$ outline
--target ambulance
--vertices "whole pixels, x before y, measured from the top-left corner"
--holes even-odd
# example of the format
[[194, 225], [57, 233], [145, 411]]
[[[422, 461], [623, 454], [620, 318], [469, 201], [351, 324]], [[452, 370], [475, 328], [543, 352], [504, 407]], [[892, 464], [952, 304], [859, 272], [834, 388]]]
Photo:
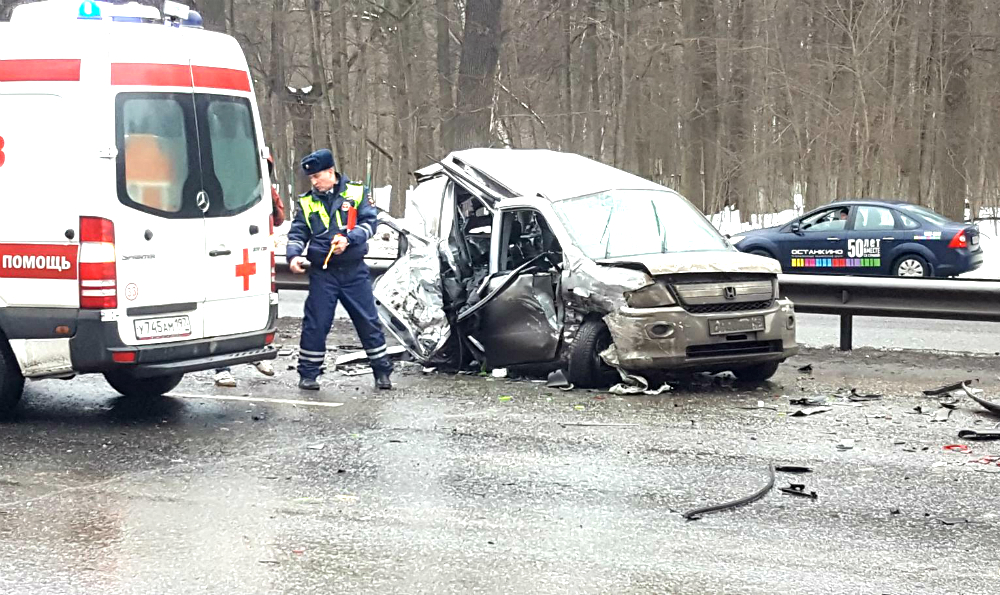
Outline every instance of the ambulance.
[[74, 0], [48, 0], [18, 6], [0, 27], [0, 413], [12, 411], [21, 397], [25, 379], [62, 378], [101, 372], [114, 390], [131, 397], [163, 395], [177, 386], [185, 373], [273, 358], [277, 312], [269, 185], [259, 113], [245, 57], [234, 38], [202, 29], [198, 13], [168, 1], [163, 11], [147, 6]]

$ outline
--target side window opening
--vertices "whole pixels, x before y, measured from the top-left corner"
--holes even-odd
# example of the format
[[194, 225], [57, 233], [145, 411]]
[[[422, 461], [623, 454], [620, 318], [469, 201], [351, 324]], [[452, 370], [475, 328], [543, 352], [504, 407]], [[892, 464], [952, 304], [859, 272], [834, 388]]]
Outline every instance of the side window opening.
[[125, 204], [132, 203], [146, 210], [178, 215], [184, 208], [184, 192], [192, 173], [189, 137], [192, 116], [190, 103], [176, 97], [127, 96], [119, 99], [118, 111], [119, 133], [119, 167], [120, 197]]
[[510, 271], [517, 268], [542, 254], [549, 253], [553, 261], [562, 262], [562, 251], [558, 241], [545, 220], [537, 211], [526, 209], [505, 213], [502, 232], [505, 236], [502, 240], [502, 250], [500, 266], [500, 271]]
[[801, 231], [834, 231], [845, 230], [850, 210], [849, 206], [843, 206], [824, 210], [809, 217], [802, 221]]
[[247, 209], [262, 199], [263, 182], [251, 108], [248, 99], [213, 95], [199, 95], [198, 99], [202, 106], [199, 110], [199, 120], [204, 119], [207, 127], [208, 147], [204, 157], [211, 162], [211, 168], [206, 164], [206, 183], [210, 177], [219, 182], [212, 198], [212, 205], [206, 215], [210, 217], [231, 215]]
[[854, 226], [855, 230], [862, 231], [872, 231], [893, 230], [895, 227], [895, 222], [891, 210], [886, 208], [870, 206], [859, 207]]

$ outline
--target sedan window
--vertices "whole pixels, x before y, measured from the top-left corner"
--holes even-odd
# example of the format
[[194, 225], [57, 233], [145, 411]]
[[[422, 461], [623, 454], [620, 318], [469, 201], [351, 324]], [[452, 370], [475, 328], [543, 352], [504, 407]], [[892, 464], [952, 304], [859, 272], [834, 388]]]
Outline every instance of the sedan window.
[[849, 213], [849, 207], [843, 206], [824, 210], [804, 218], [801, 225], [801, 230], [806, 231], [837, 231], [845, 229]]
[[870, 231], [893, 230], [895, 227], [895, 222], [891, 210], [883, 207], [869, 206], [859, 206], [857, 210], [857, 215], [855, 219], [854, 229], [858, 231]]

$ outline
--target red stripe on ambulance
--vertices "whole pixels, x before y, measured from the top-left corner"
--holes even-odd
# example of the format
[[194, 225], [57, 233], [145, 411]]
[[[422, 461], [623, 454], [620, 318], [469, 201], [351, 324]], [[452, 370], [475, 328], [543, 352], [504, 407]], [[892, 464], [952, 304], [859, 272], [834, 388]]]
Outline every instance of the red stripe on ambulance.
[[0, 60], [0, 82], [25, 82], [80, 81], [81, 59], [31, 59], [29, 60]]
[[111, 68], [111, 84], [123, 86], [151, 86], [192, 87], [190, 68], [186, 65], [133, 63], [112, 63]]
[[21, 244], [0, 244], [0, 278], [64, 279], [77, 279], [77, 245]]
[[250, 84], [247, 72], [238, 70], [214, 67], [198, 66], [192, 66], [194, 86], [199, 87], [222, 89], [246, 92], [250, 92]]
[[130, 63], [116, 63], [111, 65], [111, 84], [119, 86], [155, 86], [211, 88], [247, 92], [251, 91], [248, 73], [244, 71], [217, 67], [158, 64]]

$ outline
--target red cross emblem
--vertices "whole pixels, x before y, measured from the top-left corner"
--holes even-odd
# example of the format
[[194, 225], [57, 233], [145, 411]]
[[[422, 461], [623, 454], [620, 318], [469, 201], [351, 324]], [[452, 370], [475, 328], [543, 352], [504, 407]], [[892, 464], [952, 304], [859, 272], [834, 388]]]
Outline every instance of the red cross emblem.
[[257, 269], [256, 264], [249, 261], [249, 249], [243, 249], [243, 263], [235, 266], [235, 276], [243, 278], [243, 291], [249, 291], [250, 276], [255, 275]]

